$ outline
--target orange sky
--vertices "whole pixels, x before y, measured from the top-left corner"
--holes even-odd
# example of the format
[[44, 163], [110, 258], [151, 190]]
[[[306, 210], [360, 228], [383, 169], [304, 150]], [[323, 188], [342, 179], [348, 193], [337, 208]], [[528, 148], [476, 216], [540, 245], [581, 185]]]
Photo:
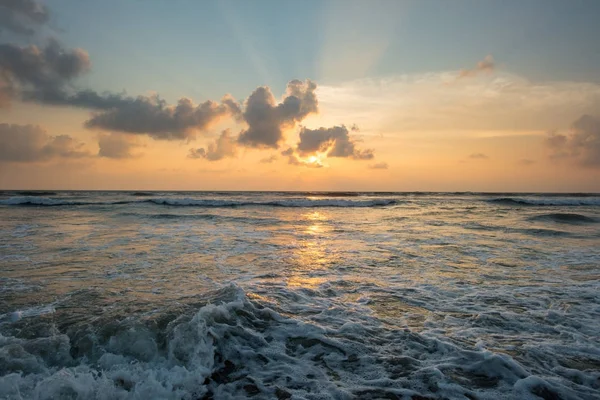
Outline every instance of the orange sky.
[[[51, 44], [36, 37], [11, 40], [11, 35], [0, 36], [0, 88], [9, 88], [0, 97], [0, 189], [243, 190], [486, 191], [507, 191], [600, 192], [600, 85], [592, 79], [554, 79], [534, 80], [514, 71], [511, 65], [483, 53], [476, 62], [465, 60], [460, 68], [442, 68], [400, 73], [371, 73], [388, 55], [395, 30], [393, 20], [387, 18], [376, 32], [359, 38], [337, 52], [339, 57], [328, 57], [344, 38], [338, 34], [344, 25], [336, 18], [324, 36], [318, 75], [324, 79], [292, 81], [285, 90], [286, 79], [272, 87], [256, 80], [249, 92], [229, 98], [225, 89], [216, 96], [197, 96], [194, 89], [189, 90], [189, 100], [170, 96], [163, 105], [161, 96], [149, 90], [133, 95], [87, 88], [99, 74], [93, 55], [55, 39]], [[259, 50], [245, 39], [240, 27], [232, 31], [256, 69], [268, 80], [270, 66], [255, 53]], [[71, 68], [61, 72], [48, 53], [55, 51], [54, 57], [63, 57]], [[16, 53], [35, 57], [31, 64], [19, 66]], [[244, 21], [229, 19], [230, 24], [239, 25]], [[95, 95], [93, 101], [83, 97], [91, 92]], [[107, 59], [99, 58], [98, 65], [105, 65]]]

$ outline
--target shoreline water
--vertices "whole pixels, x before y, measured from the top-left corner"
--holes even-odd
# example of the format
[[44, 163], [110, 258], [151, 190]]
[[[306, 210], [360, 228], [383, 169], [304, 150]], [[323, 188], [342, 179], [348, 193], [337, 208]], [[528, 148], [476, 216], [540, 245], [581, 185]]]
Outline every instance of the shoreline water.
[[271, 398], [432, 398], [541, 398], [592, 399], [600, 396], [600, 248], [600, 195], [418, 194], [322, 195], [273, 192], [108, 192], [46, 192], [32, 197], [5, 191], [0, 194], [0, 272], [0, 398], [162, 398], [185, 399], [238, 397]]

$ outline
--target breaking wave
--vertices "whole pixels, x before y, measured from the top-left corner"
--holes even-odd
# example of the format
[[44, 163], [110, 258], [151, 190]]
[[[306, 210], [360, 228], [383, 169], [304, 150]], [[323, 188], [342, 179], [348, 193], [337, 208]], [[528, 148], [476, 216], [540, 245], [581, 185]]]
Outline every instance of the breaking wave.
[[270, 207], [297, 207], [301, 208], [320, 207], [372, 207], [393, 205], [398, 203], [395, 199], [388, 199], [351, 200], [341, 199], [286, 199], [270, 201], [226, 200], [215, 199], [165, 198], [157, 198], [131, 201], [127, 200], [108, 202], [84, 202], [42, 197], [23, 196], [0, 200], [0, 205], [15, 206], [57, 206], [94, 205], [118, 205], [148, 203], [159, 205], [178, 207], [209, 207], [213, 208], [234, 207], [259, 207], [263, 206]]
[[508, 197], [506, 198], [498, 198], [486, 200], [487, 202], [495, 204], [514, 206], [600, 206], [600, 198], [596, 197], [566, 198], [512, 198]]
[[142, 398], [183, 399], [239, 398], [254, 396], [260, 398], [353, 399], [503, 398], [507, 393], [517, 398], [534, 398], [541, 393], [558, 398], [591, 398], [593, 390], [582, 385], [578, 393], [554, 380], [545, 379], [528, 371], [509, 355], [476, 348], [469, 348], [407, 330], [387, 328], [365, 315], [362, 321], [350, 320], [336, 328], [327, 328], [284, 315], [272, 304], [251, 299], [238, 285], [230, 284], [205, 297], [204, 304], [177, 311], [167, 310], [146, 319], [124, 318], [117, 322], [112, 315], [99, 317], [91, 324], [86, 320], [62, 332], [50, 328], [46, 336], [30, 339], [26, 337], [0, 336], [0, 398], [37, 398], [133, 399]]

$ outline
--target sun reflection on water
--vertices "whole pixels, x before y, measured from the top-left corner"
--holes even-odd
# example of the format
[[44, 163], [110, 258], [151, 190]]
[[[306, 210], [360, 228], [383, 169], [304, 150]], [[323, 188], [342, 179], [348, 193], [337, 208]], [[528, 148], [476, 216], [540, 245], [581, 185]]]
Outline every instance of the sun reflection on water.
[[328, 270], [334, 258], [328, 250], [327, 244], [330, 238], [330, 230], [327, 225], [328, 217], [320, 211], [313, 211], [305, 214], [301, 218], [302, 221], [309, 222], [302, 231], [307, 235], [302, 235], [294, 252], [293, 261], [290, 266], [290, 275], [287, 280], [287, 286], [296, 288], [301, 287], [315, 289], [327, 280], [317, 275], [328, 274]]

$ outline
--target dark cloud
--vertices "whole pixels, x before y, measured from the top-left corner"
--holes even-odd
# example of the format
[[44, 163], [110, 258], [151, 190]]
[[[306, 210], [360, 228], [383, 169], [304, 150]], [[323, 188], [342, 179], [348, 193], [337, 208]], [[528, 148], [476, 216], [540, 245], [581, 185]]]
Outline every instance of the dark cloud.
[[348, 130], [344, 125], [340, 126], [335, 126], [331, 128], [321, 128], [313, 130], [303, 127], [300, 132], [300, 141], [297, 146], [298, 153], [302, 155], [306, 155], [317, 152], [327, 152], [327, 157], [336, 157], [351, 158], [359, 160], [367, 160], [375, 158], [372, 149], [361, 150], [357, 149], [355, 140], [351, 139]]
[[489, 158], [486, 154], [480, 153], [472, 153], [474, 154], [470, 154], [469, 157], [471, 159], [476, 159], [485, 160], [489, 159]]
[[98, 140], [99, 149], [98, 156], [115, 159], [123, 159], [136, 157], [137, 155], [133, 154], [131, 151], [140, 145], [134, 139], [124, 134], [115, 133], [105, 134], [103, 133], [99, 135]]
[[280, 143], [283, 139], [283, 129], [293, 127], [296, 123], [302, 121], [307, 115], [318, 112], [318, 103], [315, 92], [317, 85], [309, 80], [303, 82], [296, 79], [288, 83], [285, 97], [281, 103], [277, 104], [273, 95], [268, 87], [259, 87], [247, 99], [242, 117], [243, 121], [247, 123], [248, 128], [240, 133], [238, 141], [243, 146], [259, 148], [279, 148]]
[[234, 137], [231, 136], [229, 130], [224, 130], [221, 134], [215, 141], [215, 142], [208, 145], [206, 151], [204, 148], [194, 149], [190, 149], [189, 158], [203, 158], [212, 161], [217, 161], [227, 157], [235, 157], [237, 150], [237, 143]]
[[259, 162], [262, 163], [272, 163], [278, 160], [278, 156], [276, 155], [271, 155], [270, 157], [266, 157], [261, 159]]
[[158, 96], [147, 96], [129, 97], [123, 94], [99, 93], [92, 90], [77, 90], [73, 88], [72, 81], [89, 70], [91, 64], [87, 53], [80, 49], [66, 50], [56, 41], [52, 39], [44, 49], [36, 46], [22, 47], [10, 44], [0, 44], [0, 105], [6, 106], [13, 100], [18, 98], [24, 101], [63, 106], [72, 106], [96, 111], [84, 125], [89, 128], [130, 133], [147, 134], [156, 139], [188, 139], [197, 131], [203, 130], [223, 116], [241, 116], [240, 106], [231, 96], [225, 96], [220, 103], [209, 101], [196, 105], [189, 99], [183, 98], [175, 105], [169, 105]]
[[83, 144], [78, 142], [68, 135], [50, 136], [41, 127], [32, 125], [0, 124], [0, 161], [9, 162], [29, 162], [46, 161], [55, 158], [79, 158], [89, 156], [88, 152], [82, 149]]
[[43, 99], [56, 97], [58, 93], [63, 93], [69, 86], [71, 81], [90, 69], [89, 55], [83, 50], [79, 49], [65, 50], [56, 40], [51, 40], [45, 47], [41, 48], [33, 45], [25, 47], [8, 44], [0, 44], [0, 97], [5, 105], [19, 96], [25, 101], [47, 102]]
[[481, 61], [479, 61], [475, 67], [471, 69], [464, 69], [459, 72], [459, 78], [470, 77], [478, 75], [482, 73], [490, 73], [494, 71], [496, 66], [495, 67], [495, 62], [492, 56], [488, 55]]
[[552, 149], [551, 159], [569, 159], [580, 165], [588, 167], [600, 168], [600, 119], [589, 115], [583, 115], [573, 123], [569, 134], [559, 134], [552, 131], [546, 139], [546, 145]]
[[372, 169], [388, 169], [389, 167], [387, 163], [385, 162], [380, 162], [382, 163], [378, 163], [369, 165], [369, 168]]
[[30, 35], [34, 33], [36, 28], [48, 21], [49, 16], [47, 8], [43, 5], [33, 0], [0, 0], [0, 35], [4, 29], [17, 34], [26, 35]]
[[[209, 100], [197, 105], [187, 98], [183, 98], [174, 106], [169, 105], [157, 96], [139, 96], [135, 98], [126, 98], [113, 95], [113, 100], [112, 108], [95, 114], [84, 124], [88, 128], [94, 128], [131, 133], [146, 134], [155, 139], [163, 139], [167, 140], [186, 139], [194, 136], [195, 132], [204, 130], [223, 117], [239, 114], [239, 106], [231, 97], [227, 96], [219, 103]], [[99, 96], [94, 102], [100, 107], [107, 108], [111, 106], [108, 97]], [[94, 99], [91, 95], [85, 99]]]

